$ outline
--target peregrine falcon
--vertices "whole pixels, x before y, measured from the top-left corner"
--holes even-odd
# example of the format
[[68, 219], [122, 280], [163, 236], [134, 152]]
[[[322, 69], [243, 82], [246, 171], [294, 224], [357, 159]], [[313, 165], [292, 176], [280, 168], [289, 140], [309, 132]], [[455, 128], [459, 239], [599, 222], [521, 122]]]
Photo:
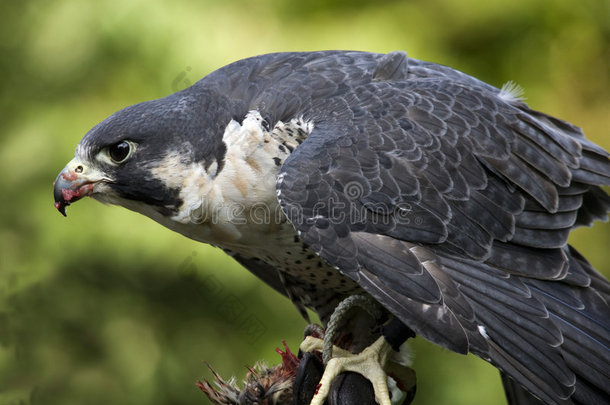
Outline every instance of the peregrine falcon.
[[610, 185], [610, 154], [584, 137], [583, 132], [572, 124], [530, 109], [509, 86], [499, 89], [449, 67], [410, 58], [403, 52], [384, 54], [338, 51], [269, 54], [241, 60], [215, 71], [188, 88], [164, 98], [133, 105], [116, 112], [89, 131], [76, 148], [75, 156], [60, 173], [54, 185], [55, 207], [65, 216], [65, 207], [85, 196], [134, 210], [189, 238], [219, 247], [270, 286], [290, 298], [303, 314], [310, 307], [326, 324], [336, 306], [347, 297], [360, 295], [374, 299], [388, 314], [419, 335], [436, 344], [461, 354], [471, 352], [494, 365], [531, 400], [549, 404], [602, 404], [610, 399], [610, 284], [567, 241], [571, 229], [607, 218], [610, 198], [601, 187]]

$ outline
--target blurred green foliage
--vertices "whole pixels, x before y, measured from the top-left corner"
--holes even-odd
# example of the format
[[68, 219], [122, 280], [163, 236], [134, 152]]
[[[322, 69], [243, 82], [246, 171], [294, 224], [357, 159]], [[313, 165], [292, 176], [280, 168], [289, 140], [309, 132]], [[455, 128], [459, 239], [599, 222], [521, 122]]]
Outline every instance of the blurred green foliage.
[[[194, 381], [210, 374], [202, 361], [209, 361], [220, 374], [244, 376], [246, 366], [264, 357], [270, 364], [280, 361], [273, 349], [284, 339], [296, 349], [305, 323], [289, 303], [215, 249], [192, 242], [130, 212], [85, 200], [71, 208], [68, 220], [59, 216], [52, 206], [52, 181], [71, 156], [75, 145], [90, 127], [123, 106], [168, 94], [185, 87], [216, 68], [243, 57], [274, 51], [333, 49], [354, 49], [384, 52], [405, 49], [411, 56], [455, 67], [498, 86], [510, 79], [522, 84], [531, 106], [582, 126], [590, 139], [610, 150], [610, 3], [602, 0], [485, 1], [417, 0], [410, 1], [318, 0], [298, 2], [277, 0], [245, 1], [144, 0], [81, 2], [74, 0], [31, 0], [0, 2], [0, 196], [2, 203], [0, 237], [0, 405], [52, 404], [206, 404]], [[496, 404], [504, 402], [496, 370], [476, 358], [457, 356], [416, 338], [416, 366], [419, 383], [415, 404]], [[599, 223], [595, 228], [575, 231], [572, 241], [603, 274], [610, 275], [610, 227]]]

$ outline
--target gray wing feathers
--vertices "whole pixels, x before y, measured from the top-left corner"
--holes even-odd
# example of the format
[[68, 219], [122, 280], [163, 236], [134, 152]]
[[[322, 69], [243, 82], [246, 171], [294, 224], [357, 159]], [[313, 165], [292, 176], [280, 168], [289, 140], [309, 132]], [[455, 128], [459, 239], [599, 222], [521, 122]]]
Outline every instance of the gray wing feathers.
[[313, 121], [315, 129], [282, 166], [278, 189], [279, 201], [289, 220], [318, 254], [353, 279], [416, 332], [434, 342], [458, 352], [471, 351], [496, 365], [537, 397], [551, 404], [583, 403], [609, 394], [610, 316], [608, 305], [610, 286], [575, 250], [566, 245], [570, 229], [607, 217], [610, 199], [599, 186], [610, 184], [610, 163], [607, 153], [585, 139], [580, 128], [529, 109], [524, 103], [499, 98], [499, 90], [452, 69], [409, 59], [399, 52], [387, 55], [349, 54], [342, 59], [335, 54], [305, 63], [299, 80], [320, 83], [318, 75], [324, 77], [323, 98], [312, 97], [310, 89], [299, 95], [299, 105], [306, 106], [305, 117]]

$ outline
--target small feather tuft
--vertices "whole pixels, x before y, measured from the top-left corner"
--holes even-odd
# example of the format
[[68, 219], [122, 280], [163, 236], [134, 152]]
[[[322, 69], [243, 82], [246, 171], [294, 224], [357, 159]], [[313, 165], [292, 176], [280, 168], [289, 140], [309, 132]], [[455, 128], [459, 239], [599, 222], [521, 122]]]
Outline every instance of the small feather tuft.
[[509, 102], [518, 102], [526, 100], [526, 97], [524, 97], [524, 89], [520, 85], [515, 82], [511, 80], [505, 83], [502, 87], [498, 95], [502, 99]]

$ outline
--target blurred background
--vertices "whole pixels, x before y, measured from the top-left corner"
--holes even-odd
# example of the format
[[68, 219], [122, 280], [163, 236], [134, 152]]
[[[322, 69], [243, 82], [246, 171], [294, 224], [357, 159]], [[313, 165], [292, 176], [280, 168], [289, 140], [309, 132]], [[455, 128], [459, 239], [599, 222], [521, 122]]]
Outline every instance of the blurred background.
[[[589, 138], [610, 150], [610, 1], [452, 0], [389, 1], [337, 0], [288, 1], [136, 0], [122, 1], [30, 0], [0, 2], [0, 202], [0, 405], [59, 404], [195, 405], [208, 403], [194, 382], [211, 376], [203, 361], [209, 362], [221, 375], [243, 377], [247, 366], [262, 358], [274, 365], [280, 358], [274, 351], [284, 338], [295, 351], [305, 325], [289, 302], [260, 283], [220, 251], [185, 239], [134, 213], [86, 200], [70, 208], [67, 220], [53, 208], [52, 183], [87, 130], [113, 112], [130, 104], [168, 95], [191, 84], [213, 70], [238, 59], [267, 52], [330, 49], [352, 49], [382, 52], [405, 49], [410, 56], [451, 66], [498, 86], [511, 79], [523, 86], [529, 105], [583, 127]], [[416, 338], [415, 368], [418, 374], [418, 393], [414, 404], [503, 404], [504, 399], [496, 369], [475, 358], [456, 355]], [[609, 276], [610, 225], [599, 224], [594, 228], [575, 231], [571, 242], [602, 272]]]

